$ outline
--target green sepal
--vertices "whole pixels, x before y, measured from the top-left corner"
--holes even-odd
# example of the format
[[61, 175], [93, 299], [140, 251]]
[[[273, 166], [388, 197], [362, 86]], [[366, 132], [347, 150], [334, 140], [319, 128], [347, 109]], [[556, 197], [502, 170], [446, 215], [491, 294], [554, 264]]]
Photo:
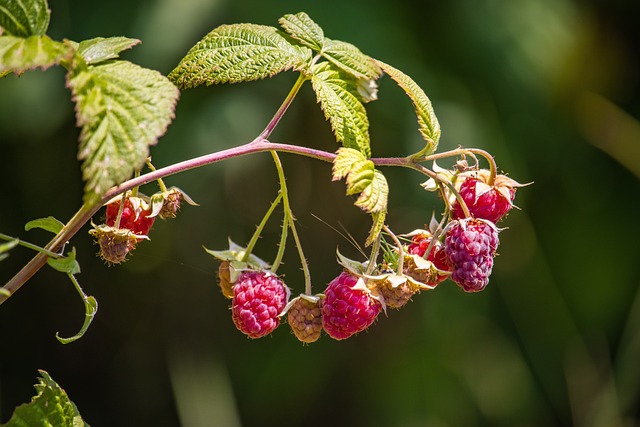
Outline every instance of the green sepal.
[[317, 24], [304, 12], [300, 12], [296, 14], [287, 14], [280, 18], [279, 23], [290, 36], [305, 46], [317, 51], [322, 50], [325, 38], [322, 28]]
[[388, 75], [402, 88], [413, 103], [419, 126], [419, 131], [428, 144], [415, 156], [423, 156], [428, 155], [436, 151], [441, 133], [440, 125], [433, 109], [431, 102], [425, 93], [416, 82], [403, 72], [381, 61], [375, 61], [384, 72]]
[[0, 427], [22, 427], [26, 426], [35, 427], [55, 426], [82, 427], [90, 427], [83, 420], [75, 404], [71, 401], [66, 393], [50, 376], [46, 371], [39, 370], [40, 377], [38, 383], [34, 386], [37, 394], [32, 398], [31, 402], [23, 404], [17, 407], [9, 421]]
[[82, 127], [78, 157], [82, 162], [83, 177], [86, 182], [84, 201], [88, 202], [103, 194], [110, 188], [130, 178], [136, 170], [142, 169], [149, 155], [149, 147], [156, 144], [159, 137], [163, 135], [174, 116], [174, 110], [179, 94], [178, 89], [165, 77], [156, 71], [144, 68], [127, 61], [111, 60], [94, 65], [87, 65], [81, 57], [76, 56], [72, 70], [67, 75], [68, 85], [71, 89], [76, 106], [77, 125]]
[[0, 36], [0, 76], [5, 75], [12, 72], [18, 75], [26, 71], [38, 68], [44, 70], [52, 66], [57, 65], [63, 61], [69, 61], [72, 57], [75, 51], [72, 45], [68, 42], [60, 42], [54, 41], [45, 35], [35, 35], [24, 38], [10, 35]]
[[124, 37], [112, 37], [108, 38], [98, 37], [92, 39], [81, 41], [78, 45], [78, 54], [82, 56], [86, 64], [94, 64], [111, 59], [115, 59], [119, 57], [120, 52], [131, 48], [141, 42], [141, 40]]
[[358, 80], [354, 78], [330, 62], [320, 62], [311, 68], [311, 82], [326, 119], [330, 121], [331, 126], [337, 141], [345, 147], [356, 149], [368, 157], [370, 153], [369, 123], [365, 107], [362, 102], [362, 97], [358, 91]]
[[24, 38], [35, 35], [44, 35], [47, 31], [50, 19], [50, 12], [46, 0], [4, 0], [0, 6], [0, 29], [11, 35]]
[[284, 33], [273, 27], [253, 24], [235, 24], [218, 26], [190, 49], [174, 70], [169, 74], [169, 78], [181, 89], [191, 88], [204, 84], [237, 83], [262, 79], [290, 69], [300, 69], [310, 61], [311, 52], [308, 48], [290, 43]]
[[48, 217], [36, 219], [28, 222], [25, 226], [25, 230], [29, 231], [35, 228], [43, 229], [50, 232], [54, 234], [58, 234], [64, 228], [64, 224], [55, 218], [51, 216]]

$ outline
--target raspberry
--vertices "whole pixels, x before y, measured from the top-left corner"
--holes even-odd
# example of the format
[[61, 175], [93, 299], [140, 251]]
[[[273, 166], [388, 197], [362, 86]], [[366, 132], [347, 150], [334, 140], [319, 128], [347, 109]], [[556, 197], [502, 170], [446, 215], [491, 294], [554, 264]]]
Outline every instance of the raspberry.
[[467, 292], [475, 292], [483, 290], [488, 283], [493, 264], [493, 256], [499, 243], [498, 232], [494, 224], [482, 219], [469, 218], [469, 219], [454, 220], [450, 225], [445, 239], [445, 252], [450, 263], [454, 268], [451, 278]]
[[330, 283], [325, 292], [325, 298], [322, 308], [322, 320], [324, 330], [333, 338], [337, 340], [345, 339], [368, 328], [375, 320], [382, 308], [381, 303], [372, 297], [370, 291], [365, 287], [355, 286], [358, 282], [358, 277], [344, 271]]
[[[505, 177], [501, 179], [496, 178], [496, 185], [490, 186], [482, 180], [477, 178], [468, 177], [461, 185], [459, 192], [467, 207], [471, 216], [475, 218], [485, 219], [495, 223], [501, 219], [513, 206], [513, 201], [516, 189], [505, 180], [513, 181]], [[452, 217], [455, 219], [465, 218], [465, 214], [457, 199], [453, 206]]]
[[300, 296], [294, 300], [287, 313], [287, 320], [295, 336], [303, 343], [311, 343], [316, 341], [320, 338], [322, 330], [322, 299], [316, 297]]
[[251, 270], [242, 273], [233, 287], [232, 312], [232, 319], [237, 328], [251, 338], [259, 338], [272, 332], [279, 326], [280, 320], [279, 316], [286, 305], [289, 295], [289, 290], [278, 277], [268, 272]]
[[396, 285], [390, 280], [384, 280], [381, 282], [377, 282], [372, 285], [384, 300], [386, 307], [393, 309], [398, 309], [404, 306], [411, 300], [412, 296], [420, 291], [420, 288], [407, 280]]
[[[129, 230], [138, 235], [147, 236], [155, 220], [155, 217], [150, 217], [151, 209], [146, 207], [146, 203], [142, 199], [135, 197], [130, 197], [124, 200], [124, 206], [120, 220], [119, 228]], [[106, 225], [113, 227], [115, 225], [121, 202], [119, 199], [107, 205], [106, 210], [106, 217], [105, 221]]]
[[133, 234], [130, 230], [124, 229], [118, 229], [105, 225], [99, 225], [88, 232], [96, 238], [96, 242], [100, 245], [100, 255], [108, 264], [118, 264], [125, 261], [128, 254], [133, 250], [141, 238]]
[[164, 196], [162, 208], [158, 214], [162, 219], [175, 218], [180, 207], [181, 203], [183, 199], [183, 194], [178, 190], [169, 190]]
[[[410, 256], [405, 256], [404, 266], [405, 273], [414, 279], [429, 286], [434, 287], [450, 276], [445, 272], [450, 272], [452, 269], [448, 261], [443, 247], [437, 240], [432, 246], [426, 259], [432, 263], [431, 268], [426, 269], [422, 269], [418, 260]], [[412, 238], [412, 242], [407, 248], [407, 254], [414, 255], [423, 258], [432, 240], [431, 232], [418, 233]]]

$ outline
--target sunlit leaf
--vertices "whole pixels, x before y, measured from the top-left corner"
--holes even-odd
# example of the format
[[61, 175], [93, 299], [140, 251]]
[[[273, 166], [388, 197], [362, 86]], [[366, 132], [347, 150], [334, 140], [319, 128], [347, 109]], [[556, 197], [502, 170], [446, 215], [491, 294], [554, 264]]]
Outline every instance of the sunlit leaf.
[[3, 0], [0, 4], [0, 26], [5, 32], [14, 36], [24, 38], [35, 35], [45, 35], [49, 24], [50, 14], [46, 0]]
[[409, 97], [413, 103], [418, 120], [420, 133], [427, 142], [427, 145], [421, 154], [428, 155], [436, 150], [441, 133], [440, 126], [429, 99], [425, 93], [415, 81], [401, 71], [381, 61], [376, 61], [383, 71], [391, 77], [405, 92]]
[[25, 230], [28, 231], [32, 229], [37, 228], [43, 229], [50, 232], [54, 234], [58, 234], [63, 228], [64, 224], [55, 218], [51, 216], [37, 219], [28, 222], [25, 226]]
[[143, 167], [149, 154], [149, 146], [156, 144], [159, 137], [164, 134], [174, 115], [174, 110], [179, 93], [176, 87], [165, 77], [156, 71], [146, 69], [126, 61], [108, 61], [97, 65], [79, 66], [73, 69], [68, 75], [68, 84], [72, 91], [76, 107], [77, 124], [82, 127], [78, 158], [83, 161], [82, 168], [85, 181], [85, 199], [101, 195], [109, 188], [130, 178], [135, 170]]
[[70, 44], [53, 41], [49, 37], [45, 36], [34, 35], [26, 38], [11, 36], [0, 36], [0, 75], [5, 75], [10, 72], [20, 74], [25, 71], [37, 68], [46, 69], [63, 61], [68, 60], [73, 56], [74, 50]]
[[169, 78], [181, 88], [192, 88], [202, 84], [233, 83], [262, 79], [292, 68], [299, 68], [311, 58], [311, 51], [304, 47], [296, 46], [289, 42], [282, 32], [273, 27], [251, 24], [237, 24], [233, 25], [223, 25], [210, 32], [190, 50], [175, 69], [169, 74]]
[[357, 149], [368, 157], [370, 152], [369, 123], [365, 109], [358, 94], [357, 81], [330, 62], [322, 62], [312, 67], [312, 84], [318, 100], [325, 115], [326, 119], [330, 121], [332, 129], [337, 139], [344, 147]]
[[325, 39], [322, 55], [338, 67], [353, 76], [359, 79], [377, 79], [382, 73], [379, 65], [370, 57], [361, 52], [357, 47], [349, 43], [335, 40]]
[[369, 184], [361, 191], [360, 195], [354, 204], [366, 212], [380, 212], [386, 210], [389, 191], [388, 184], [383, 173], [375, 169]]
[[75, 404], [71, 401], [65, 391], [51, 378], [47, 372], [39, 370], [41, 376], [38, 383], [34, 386], [37, 393], [32, 399], [30, 403], [21, 405], [16, 408], [12, 416], [6, 424], [2, 424], [2, 427], [48, 427], [53, 426], [78, 427], [89, 426], [82, 419]]
[[133, 39], [125, 37], [113, 37], [107, 38], [99, 37], [88, 40], [81, 41], [78, 46], [78, 52], [87, 64], [94, 64], [108, 60], [118, 58], [120, 52], [129, 49], [138, 44], [141, 43], [139, 39]]
[[324, 34], [322, 28], [318, 25], [304, 12], [302, 12], [295, 14], [288, 14], [280, 18], [279, 22], [286, 32], [304, 45], [319, 52], [323, 48], [324, 40]]
[[372, 213], [372, 219], [373, 223], [366, 241], [364, 245], [369, 246], [376, 240], [378, 236], [381, 232], [385, 222], [387, 211], [385, 210]]
[[47, 259], [48, 265], [58, 271], [72, 275], [80, 273], [80, 268], [79, 264], [76, 259], [76, 252], [74, 247], [71, 252], [68, 253], [66, 257], [55, 258], [51, 258]]

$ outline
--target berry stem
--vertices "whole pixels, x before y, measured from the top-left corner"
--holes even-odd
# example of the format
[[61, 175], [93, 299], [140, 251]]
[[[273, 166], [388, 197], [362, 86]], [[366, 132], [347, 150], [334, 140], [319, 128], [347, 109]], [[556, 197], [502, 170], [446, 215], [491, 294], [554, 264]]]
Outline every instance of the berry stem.
[[497, 173], [497, 167], [495, 160], [491, 154], [484, 150], [475, 148], [460, 148], [452, 150], [434, 154], [413, 160], [416, 162], [421, 162], [437, 160], [438, 159], [468, 154], [475, 156], [477, 154], [485, 158], [489, 164], [490, 177], [487, 183], [489, 186], [493, 186]]
[[[159, 187], [161, 192], [166, 193], [168, 190], [162, 178], [158, 178], [157, 181]], [[146, 161], [147, 166], [148, 166], [151, 171], [156, 171], [156, 169], [151, 162], [151, 157], [148, 157]]]
[[251, 254], [268, 220], [282, 199], [282, 195], [283, 194], [279, 193], [275, 200], [274, 200], [258, 226], [251, 239], [247, 245], [245, 252], [241, 260], [242, 262], [246, 262]]
[[394, 241], [398, 250], [398, 261], [396, 273], [398, 276], [402, 276], [404, 273], [404, 250], [402, 244], [394, 233], [384, 224], [383, 228], [391, 237]]
[[120, 224], [122, 215], [124, 210], [124, 206], [126, 201], [126, 192], [125, 192], [123, 193], [122, 194], [121, 201], [119, 207], [119, 208], [114, 225], [115, 228], [118, 229], [120, 228]]

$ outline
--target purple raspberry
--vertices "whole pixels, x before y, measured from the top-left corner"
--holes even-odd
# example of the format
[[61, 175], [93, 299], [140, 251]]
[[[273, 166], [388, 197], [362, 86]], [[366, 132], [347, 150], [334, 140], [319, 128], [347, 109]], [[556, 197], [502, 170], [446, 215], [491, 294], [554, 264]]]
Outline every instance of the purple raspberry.
[[323, 327], [329, 336], [337, 340], [345, 339], [368, 328], [376, 319], [382, 308], [381, 303], [372, 297], [368, 289], [354, 288], [359, 278], [344, 271], [330, 283], [325, 291], [325, 298], [322, 305], [322, 317]]
[[234, 323], [239, 330], [252, 338], [259, 338], [269, 334], [279, 326], [280, 320], [279, 315], [287, 304], [289, 291], [281, 279], [271, 273], [263, 271], [246, 271], [241, 274], [233, 287], [232, 312], [232, 318]]
[[470, 218], [466, 219], [455, 220], [450, 224], [445, 241], [445, 252], [450, 264], [455, 268], [450, 278], [467, 292], [477, 292], [483, 290], [488, 284], [493, 265], [493, 257], [499, 242], [497, 229], [493, 223], [481, 219]]

